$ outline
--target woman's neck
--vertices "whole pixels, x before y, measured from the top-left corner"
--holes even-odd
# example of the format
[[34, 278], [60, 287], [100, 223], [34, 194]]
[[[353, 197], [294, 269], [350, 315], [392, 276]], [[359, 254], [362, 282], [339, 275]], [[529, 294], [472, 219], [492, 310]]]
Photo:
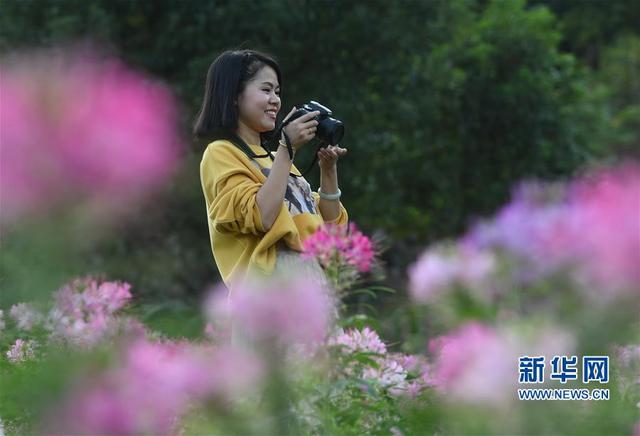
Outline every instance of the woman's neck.
[[243, 140], [248, 144], [259, 145], [261, 142], [259, 133], [247, 126], [239, 120], [238, 130], [237, 128], [236, 134]]

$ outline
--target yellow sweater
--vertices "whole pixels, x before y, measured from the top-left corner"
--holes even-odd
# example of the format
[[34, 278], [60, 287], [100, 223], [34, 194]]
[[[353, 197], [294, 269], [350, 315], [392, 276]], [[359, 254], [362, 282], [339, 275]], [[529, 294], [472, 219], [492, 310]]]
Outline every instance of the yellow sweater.
[[[273, 161], [268, 157], [251, 160], [231, 142], [219, 139], [209, 144], [204, 152], [200, 166], [201, 183], [206, 203], [211, 244], [214, 258], [223, 280], [228, 287], [236, 280], [244, 277], [248, 271], [256, 271], [268, 275], [274, 270], [277, 253], [276, 244], [280, 241], [295, 251], [302, 251], [302, 242], [324, 222], [318, 208], [319, 195], [309, 190], [307, 181], [290, 176], [286, 196], [276, 220], [267, 232], [263, 226], [261, 214], [256, 199], [256, 194], [265, 181]], [[346, 224], [349, 216], [341, 203], [340, 214], [332, 223]], [[248, 144], [255, 154], [263, 156], [266, 152], [259, 145]], [[304, 200], [303, 191], [312, 197], [313, 203]], [[301, 175], [293, 165], [290, 173]]]

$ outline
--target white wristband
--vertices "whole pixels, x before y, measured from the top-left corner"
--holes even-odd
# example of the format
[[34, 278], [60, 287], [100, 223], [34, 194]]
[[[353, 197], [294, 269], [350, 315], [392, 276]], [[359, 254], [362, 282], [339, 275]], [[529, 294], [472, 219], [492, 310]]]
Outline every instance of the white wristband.
[[318, 193], [321, 199], [334, 201], [339, 199], [341, 196], [341, 190], [338, 188], [336, 193], [332, 194], [327, 194], [322, 192], [320, 188], [318, 188]]

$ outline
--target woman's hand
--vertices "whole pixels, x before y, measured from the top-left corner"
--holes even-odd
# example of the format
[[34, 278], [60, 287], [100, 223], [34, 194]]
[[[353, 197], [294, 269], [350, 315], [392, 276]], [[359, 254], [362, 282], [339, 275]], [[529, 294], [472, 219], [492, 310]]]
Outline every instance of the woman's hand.
[[347, 148], [342, 148], [338, 145], [334, 146], [330, 144], [328, 147], [320, 149], [318, 152], [318, 163], [321, 170], [325, 171], [334, 170], [338, 159], [347, 153]]
[[[335, 146], [331, 145], [327, 147], [320, 149], [317, 154], [319, 159], [320, 173], [320, 188], [323, 193], [330, 194], [339, 193], [338, 185], [337, 160], [347, 152], [346, 148], [342, 148], [338, 145]], [[324, 221], [328, 222], [336, 220], [340, 215], [340, 202], [338, 201], [320, 198], [319, 203], [319, 209]]]
[[[294, 120], [283, 129], [288, 136], [294, 149], [297, 151], [300, 147], [310, 141], [315, 135], [317, 129], [318, 121], [312, 119], [321, 113], [319, 111], [315, 111], [306, 114]], [[298, 108], [294, 107], [285, 118], [283, 122], [287, 120], [296, 110]]]

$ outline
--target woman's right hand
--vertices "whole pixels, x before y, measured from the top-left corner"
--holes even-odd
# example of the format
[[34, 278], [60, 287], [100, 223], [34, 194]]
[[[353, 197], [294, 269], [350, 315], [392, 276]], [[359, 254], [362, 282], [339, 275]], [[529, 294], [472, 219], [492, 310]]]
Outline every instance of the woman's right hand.
[[[285, 131], [289, 138], [293, 147], [296, 151], [312, 139], [315, 135], [317, 129], [318, 121], [314, 120], [313, 118], [319, 115], [320, 111], [313, 111], [302, 116], [294, 120], [282, 129]], [[297, 109], [295, 106], [293, 108], [285, 118], [283, 122], [287, 120]]]

